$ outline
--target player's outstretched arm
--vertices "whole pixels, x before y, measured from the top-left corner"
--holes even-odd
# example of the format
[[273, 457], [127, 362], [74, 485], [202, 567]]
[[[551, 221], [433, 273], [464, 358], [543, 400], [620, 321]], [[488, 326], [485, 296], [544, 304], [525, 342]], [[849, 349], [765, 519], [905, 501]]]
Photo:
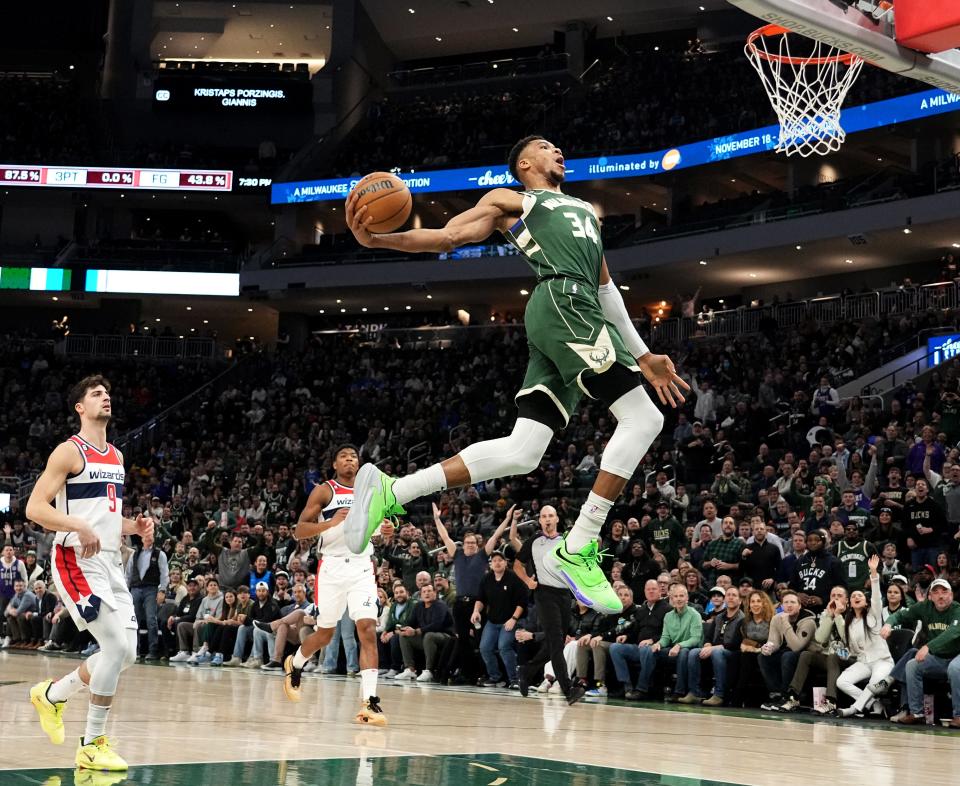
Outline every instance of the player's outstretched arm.
[[383, 248], [411, 253], [448, 252], [462, 245], [484, 240], [497, 230], [506, 228], [522, 214], [523, 196], [518, 192], [507, 189], [494, 189], [483, 196], [475, 206], [451, 219], [442, 229], [415, 229], [402, 232], [379, 234], [371, 233], [367, 228], [371, 221], [365, 206], [356, 210], [353, 192], [346, 201], [346, 220], [351, 231], [362, 246], [374, 248]]
[[48, 530], [60, 532], [74, 532], [78, 536], [82, 557], [89, 557], [101, 551], [99, 539], [93, 530], [85, 520], [62, 512], [50, 504], [65, 483], [68, 475], [81, 471], [83, 467], [83, 460], [73, 445], [66, 442], [58, 446], [51, 454], [43, 473], [38, 477], [26, 507], [26, 517]]
[[680, 389], [690, 390], [690, 385], [677, 374], [673, 363], [668, 356], [651, 353], [649, 349], [638, 333], [630, 318], [621, 295], [610, 274], [605, 259], [602, 263], [598, 291], [598, 296], [605, 319], [615, 326], [627, 349], [636, 359], [643, 375], [656, 391], [661, 402], [675, 408], [686, 400]]

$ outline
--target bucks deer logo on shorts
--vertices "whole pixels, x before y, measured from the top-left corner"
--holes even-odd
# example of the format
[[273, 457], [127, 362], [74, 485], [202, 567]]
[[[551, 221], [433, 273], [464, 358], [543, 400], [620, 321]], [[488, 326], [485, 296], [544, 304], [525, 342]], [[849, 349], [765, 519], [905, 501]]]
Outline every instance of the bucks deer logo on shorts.
[[574, 342], [567, 342], [567, 346], [579, 356], [589, 368], [599, 373], [606, 370], [616, 361], [616, 354], [606, 325], [604, 325], [593, 344], [582, 344]]
[[604, 347], [604, 348], [589, 353], [589, 357], [592, 363], [599, 367], [605, 365], [606, 362], [611, 353], [609, 348]]

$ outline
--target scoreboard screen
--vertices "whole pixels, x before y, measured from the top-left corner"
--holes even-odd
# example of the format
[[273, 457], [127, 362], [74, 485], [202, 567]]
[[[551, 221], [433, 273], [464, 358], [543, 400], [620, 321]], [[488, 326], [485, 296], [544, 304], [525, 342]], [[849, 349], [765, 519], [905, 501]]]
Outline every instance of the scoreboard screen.
[[100, 188], [134, 190], [161, 190], [230, 192], [233, 184], [233, 172], [229, 170], [201, 170], [50, 166], [44, 165], [10, 165], [0, 164], [0, 187], [51, 187], [74, 188]]

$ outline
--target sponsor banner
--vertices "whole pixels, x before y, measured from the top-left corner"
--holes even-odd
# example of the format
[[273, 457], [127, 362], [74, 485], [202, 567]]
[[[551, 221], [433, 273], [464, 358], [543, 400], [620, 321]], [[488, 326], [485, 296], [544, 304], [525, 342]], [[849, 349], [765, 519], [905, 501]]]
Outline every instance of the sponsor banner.
[[[691, 143], [653, 152], [566, 160], [566, 182], [637, 177], [697, 166], [769, 151], [777, 146], [780, 127], [773, 125], [753, 130]], [[960, 96], [937, 89], [842, 110], [842, 126], [851, 133], [960, 110]], [[396, 172], [413, 193], [445, 192], [518, 186], [504, 163], [491, 166], [404, 173]], [[272, 183], [271, 204], [343, 200], [359, 180], [360, 176], [350, 178]]]

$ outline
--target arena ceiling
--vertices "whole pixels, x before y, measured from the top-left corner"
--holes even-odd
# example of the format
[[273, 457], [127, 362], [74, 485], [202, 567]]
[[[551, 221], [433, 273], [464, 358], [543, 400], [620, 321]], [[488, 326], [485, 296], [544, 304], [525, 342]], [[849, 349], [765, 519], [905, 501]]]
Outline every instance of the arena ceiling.
[[271, 62], [309, 62], [312, 71], [321, 68], [329, 56], [332, 33], [333, 13], [331, 3], [287, 1], [231, 2], [224, 0], [160, 0], [154, 4], [153, 34], [150, 49], [153, 60], [182, 59]]
[[697, 26], [704, 13], [722, 10], [733, 14], [725, 0], [596, 0], [588, 3], [580, 0], [428, 0], [361, 0], [384, 41], [400, 60], [523, 47], [533, 47], [553, 43], [553, 30], [564, 30], [567, 23], [579, 21], [597, 29], [597, 37], [612, 37], [622, 33], [638, 33]]

